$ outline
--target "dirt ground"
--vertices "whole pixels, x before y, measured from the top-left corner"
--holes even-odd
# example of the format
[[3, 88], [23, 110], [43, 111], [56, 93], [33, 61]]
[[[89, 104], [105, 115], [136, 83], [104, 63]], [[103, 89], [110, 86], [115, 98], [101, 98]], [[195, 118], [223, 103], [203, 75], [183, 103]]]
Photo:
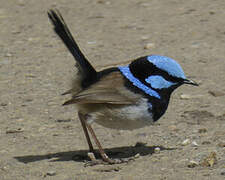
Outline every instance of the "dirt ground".
[[[122, 0], [22, 0], [12, 1], [0, 0], [0, 147], [0, 180], [38, 180], [42, 179], [67, 180], [98, 180], [102, 179], [121, 180], [151, 179], [156, 180], [187, 180], [191, 179], [210, 180], [225, 179], [225, 54], [225, 0], [219, 0]], [[74, 106], [61, 107], [62, 103], [70, 97], [59, 95], [69, 89], [74, 73], [74, 60], [62, 43], [54, 33], [46, 13], [49, 8], [58, 8], [72, 31], [82, 50], [94, 66], [100, 68], [108, 65], [127, 61], [144, 55], [155, 54], [165, 55], [175, 59], [181, 64], [187, 76], [199, 83], [200, 87], [183, 86], [174, 92], [167, 112], [155, 125], [132, 131], [120, 131], [108, 129], [94, 124], [94, 128], [107, 153], [113, 158], [124, 157], [135, 157], [132, 162], [116, 165], [99, 165], [85, 168], [86, 157], [88, 147]]]

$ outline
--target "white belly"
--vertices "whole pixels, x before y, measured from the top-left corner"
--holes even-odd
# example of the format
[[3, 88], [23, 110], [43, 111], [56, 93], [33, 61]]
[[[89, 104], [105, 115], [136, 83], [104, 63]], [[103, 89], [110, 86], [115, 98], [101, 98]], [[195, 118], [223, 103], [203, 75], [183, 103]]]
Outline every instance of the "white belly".
[[149, 107], [147, 103], [147, 99], [143, 98], [135, 105], [129, 105], [123, 106], [119, 105], [108, 105], [102, 106], [96, 111], [88, 113], [89, 116], [87, 120], [88, 123], [96, 122], [96, 123], [108, 128], [116, 129], [129, 130], [140, 128], [141, 128], [145, 126], [153, 124], [152, 114], [148, 111]]

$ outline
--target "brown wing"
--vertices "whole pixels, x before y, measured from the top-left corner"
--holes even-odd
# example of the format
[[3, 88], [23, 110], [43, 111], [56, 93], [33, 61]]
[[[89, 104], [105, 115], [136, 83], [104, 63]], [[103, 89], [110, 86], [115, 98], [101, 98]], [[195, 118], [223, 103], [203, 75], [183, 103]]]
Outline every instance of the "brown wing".
[[137, 101], [139, 97], [137, 94], [132, 93], [128, 91], [124, 85], [124, 79], [120, 72], [112, 72], [104, 77], [99, 81], [88, 88], [80, 92], [76, 95], [70, 100], [64, 103], [64, 105], [73, 104], [73, 103], [82, 104], [89, 104], [87, 103], [94, 104], [104, 103], [109, 104], [135, 104]]

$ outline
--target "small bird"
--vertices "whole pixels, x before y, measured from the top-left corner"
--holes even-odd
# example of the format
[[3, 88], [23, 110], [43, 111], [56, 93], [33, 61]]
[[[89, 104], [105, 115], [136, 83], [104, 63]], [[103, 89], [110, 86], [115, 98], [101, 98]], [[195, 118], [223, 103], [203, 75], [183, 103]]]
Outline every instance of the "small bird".
[[90, 152], [95, 152], [90, 138], [89, 133], [91, 134], [98, 148], [103, 161], [112, 164], [116, 162], [107, 156], [103, 149], [94, 132], [91, 125], [94, 122], [108, 128], [124, 130], [130, 130], [144, 127], [145, 126], [151, 125], [161, 117], [165, 112], [168, 106], [171, 94], [175, 89], [184, 84], [198, 86], [198, 84], [191, 80], [187, 79], [180, 65], [174, 60], [166, 56], [152, 55], [141, 57], [134, 60], [128, 65], [108, 68], [101, 71], [96, 71], [80, 50], [62, 16], [58, 10], [48, 10], [48, 16], [54, 27], [54, 31], [61, 39], [75, 59], [78, 72], [75, 77], [72, 88], [63, 94], [71, 94], [73, 97], [62, 105], [76, 104], [78, 115], [86, 137]]

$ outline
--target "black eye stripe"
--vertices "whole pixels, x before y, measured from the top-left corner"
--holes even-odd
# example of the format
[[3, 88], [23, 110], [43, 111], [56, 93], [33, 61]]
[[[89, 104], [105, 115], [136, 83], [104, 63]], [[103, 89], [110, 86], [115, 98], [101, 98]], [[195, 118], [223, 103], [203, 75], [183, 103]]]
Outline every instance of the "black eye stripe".
[[147, 56], [143, 57], [142, 57], [135, 60], [129, 65], [130, 70], [134, 76], [140, 80], [140, 81], [144, 83], [146, 78], [147, 78], [151, 75], [158, 75], [162, 76], [165, 80], [178, 83], [181, 82], [183, 82], [183, 79], [181, 78], [177, 78], [168, 74], [167, 72], [158, 68], [152, 63], [147, 60]]

